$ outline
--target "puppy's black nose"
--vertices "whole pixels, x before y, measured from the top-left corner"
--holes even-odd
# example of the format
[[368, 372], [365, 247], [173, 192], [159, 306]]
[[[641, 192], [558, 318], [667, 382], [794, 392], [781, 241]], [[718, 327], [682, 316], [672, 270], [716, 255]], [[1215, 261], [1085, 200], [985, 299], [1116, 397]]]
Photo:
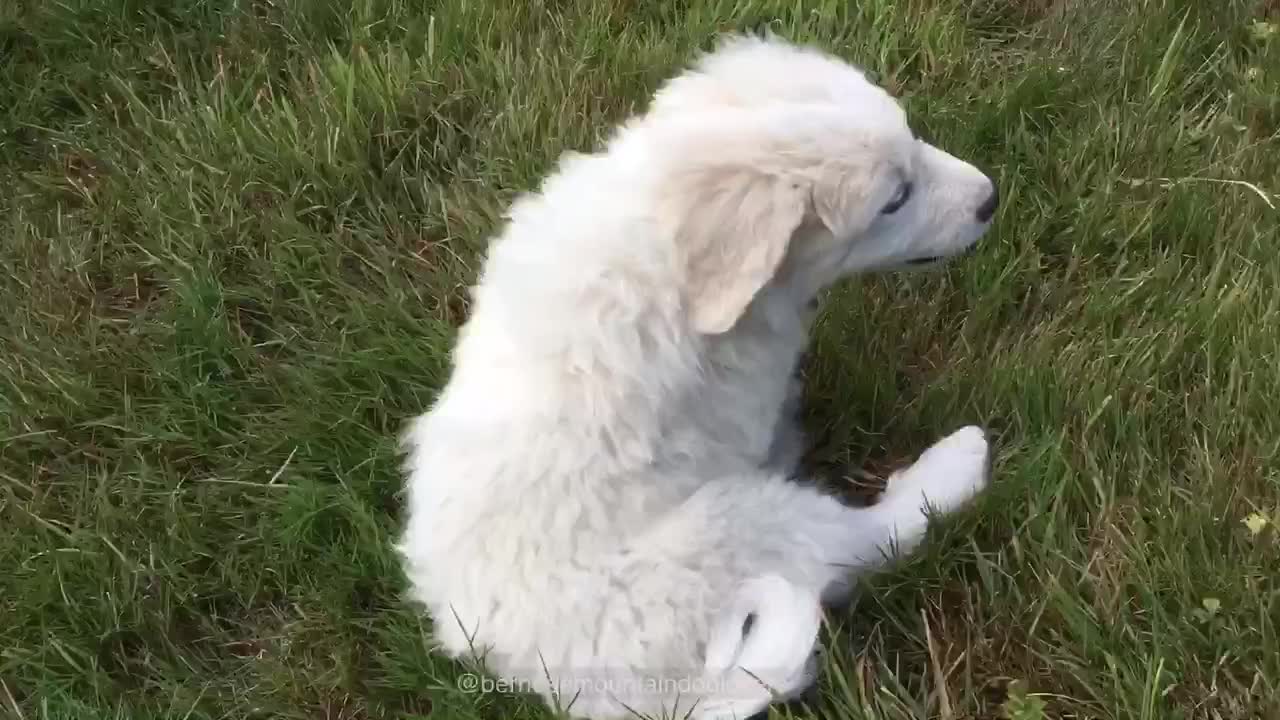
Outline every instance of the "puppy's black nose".
[[999, 195], [998, 188], [993, 185], [991, 194], [976, 211], [976, 216], [979, 222], [987, 222], [991, 220], [997, 210], [999, 203]]

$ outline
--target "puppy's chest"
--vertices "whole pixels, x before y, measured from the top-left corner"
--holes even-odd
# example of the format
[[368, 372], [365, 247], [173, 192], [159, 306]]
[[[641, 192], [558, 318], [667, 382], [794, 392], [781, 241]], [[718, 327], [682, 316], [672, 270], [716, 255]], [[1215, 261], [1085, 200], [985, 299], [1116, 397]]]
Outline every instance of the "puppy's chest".
[[751, 380], [751, 378], [731, 377], [711, 377], [700, 394], [689, 399], [676, 421], [679, 426], [673, 434], [683, 438], [688, 447], [682, 448], [694, 456], [725, 453], [753, 464], [765, 458], [771, 445], [773, 433], [786, 396], [786, 377]]
[[719, 348], [712, 356], [702, 386], [688, 398], [685, 416], [697, 425], [697, 430], [728, 445], [741, 457], [748, 460], [763, 460], [770, 450], [778, 421], [796, 384], [795, 372], [803, 345], [799, 338], [775, 336]]

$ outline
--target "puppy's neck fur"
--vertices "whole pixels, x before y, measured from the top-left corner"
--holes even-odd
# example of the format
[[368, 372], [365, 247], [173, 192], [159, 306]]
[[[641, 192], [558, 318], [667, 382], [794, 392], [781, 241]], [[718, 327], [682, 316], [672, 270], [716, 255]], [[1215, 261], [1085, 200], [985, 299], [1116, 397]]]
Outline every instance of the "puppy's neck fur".
[[[485, 273], [504, 279], [478, 288], [472, 318], [460, 333], [454, 375], [445, 393], [470, 396], [466, 402], [450, 402], [447, 407], [475, 414], [471, 421], [488, 425], [499, 436], [513, 425], [535, 423], [562, 432], [589, 435], [606, 447], [620, 474], [639, 467], [758, 464], [768, 452], [771, 436], [761, 419], [779, 414], [796, 362], [806, 345], [811, 303], [786, 285], [766, 285], [729, 332], [702, 336], [692, 330], [678, 291], [678, 276], [672, 260], [629, 251], [616, 259], [596, 257], [570, 269], [562, 266], [563, 252], [541, 254], [529, 239], [506, 236], [493, 248]], [[566, 317], [578, 318], [574, 324], [563, 324]], [[545, 236], [538, 242], [556, 242]]]

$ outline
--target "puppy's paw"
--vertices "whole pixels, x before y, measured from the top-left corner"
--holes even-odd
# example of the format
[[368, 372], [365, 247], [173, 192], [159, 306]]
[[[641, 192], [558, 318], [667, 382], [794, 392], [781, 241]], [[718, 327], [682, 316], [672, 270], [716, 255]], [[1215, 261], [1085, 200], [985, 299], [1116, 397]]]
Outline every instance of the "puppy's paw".
[[922, 511], [925, 505], [940, 513], [952, 512], [968, 502], [985, 488], [988, 482], [989, 446], [982, 429], [975, 426], [967, 426], [942, 439], [926, 450], [914, 464], [897, 475], [886, 490], [886, 497], [897, 502], [920, 502]]
[[783, 688], [767, 689], [751, 685], [735, 690], [725, 688], [728, 692], [720, 696], [708, 697], [698, 704], [690, 717], [700, 720], [764, 720], [771, 705], [788, 703], [796, 700], [815, 687], [818, 679], [822, 658], [821, 653], [815, 650], [801, 668], [787, 680]]
[[989, 451], [989, 446], [982, 428], [971, 425], [962, 428], [943, 438], [923, 452], [916, 464], [929, 463], [927, 464], [942, 463], [964, 466], [976, 463], [984, 467]]

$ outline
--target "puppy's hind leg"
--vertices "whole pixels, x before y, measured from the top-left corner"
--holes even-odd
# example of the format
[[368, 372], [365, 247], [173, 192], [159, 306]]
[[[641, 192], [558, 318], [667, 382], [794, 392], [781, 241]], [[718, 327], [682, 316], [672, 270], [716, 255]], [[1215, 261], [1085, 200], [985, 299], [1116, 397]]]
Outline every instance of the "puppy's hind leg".
[[770, 574], [751, 579], [738, 588], [728, 607], [712, 629], [706, 652], [705, 669], [713, 690], [696, 709], [697, 720], [732, 720], [749, 718], [765, 710], [772, 702], [791, 700], [810, 686], [817, 677], [817, 636], [822, 616], [817, 593]]

